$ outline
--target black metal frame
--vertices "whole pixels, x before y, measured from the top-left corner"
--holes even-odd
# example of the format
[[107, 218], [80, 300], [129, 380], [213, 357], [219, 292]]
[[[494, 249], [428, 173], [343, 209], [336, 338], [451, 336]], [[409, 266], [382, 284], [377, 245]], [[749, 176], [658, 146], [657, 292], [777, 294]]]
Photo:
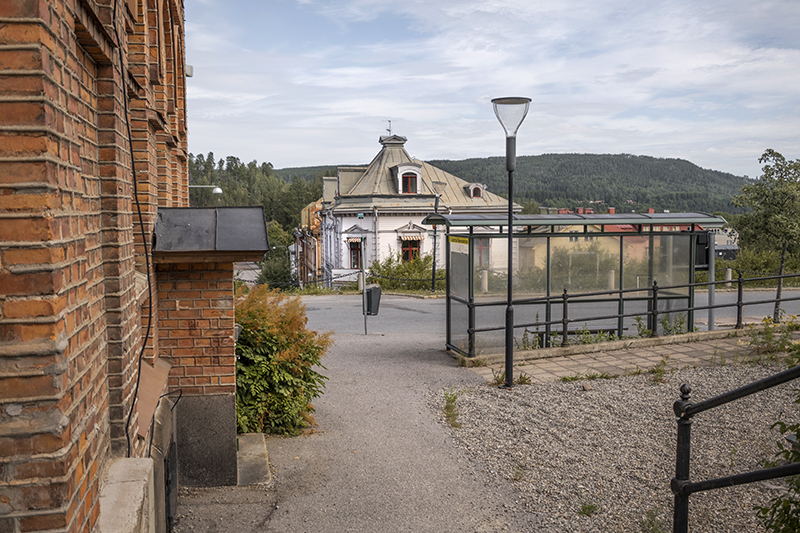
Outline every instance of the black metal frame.
[[747, 472], [730, 476], [695, 482], [690, 481], [691, 425], [693, 416], [702, 412], [728, 403], [800, 377], [800, 366], [795, 367], [695, 404], [690, 403], [691, 386], [684, 384], [680, 387], [680, 399], [672, 405], [677, 419], [676, 473], [670, 484], [674, 496], [673, 533], [688, 533], [689, 497], [692, 493], [728, 487], [770, 479], [800, 474], [800, 463], [794, 463], [777, 467]]
[[[570, 323], [614, 319], [618, 320], [617, 334], [621, 339], [623, 335], [623, 318], [647, 316], [651, 337], [658, 337], [658, 315], [664, 313], [657, 308], [659, 300], [689, 300], [687, 307], [670, 309], [667, 313], [694, 313], [694, 311], [737, 307], [736, 329], [743, 329], [743, 310], [746, 305], [755, 305], [779, 302], [798, 301], [800, 296], [775, 298], [743, 302], [743, 288], [745, 283], [800, 277], [800, 274], [775, 275], [752, 278], [743, 278], [740, 271], [736, 281], [717, 281], [682, 284], [660, 287], [655, 280], [649, 288], [606, 290], [587, 293], [569, 294], [566, 289], [560, 296], [548, 296], [515, 300], [514, 305], [522, 306], [545, 303], [546, 307], [546, 320], [532, 323], [514, 324], [513, 328], [522, 328], [545, 327], [545, 339], [548, 344], [554, 325], [560, 325], [562, 338], [561, 346], [568, 346], [568, 334], [577, 332], [568, 328]], [[449, 294], [448, 299], [448, 339], [447, 348], [455, 351], [467, 357], [475, 357], [474, 338], [476, 333], [505, 330], [505, 326], [475, 327], [474, 309], [480, 307], [505, 306], [506, 301], [475, 302], [473, 297], [466, 299]], [[624, 302], [647, 301], [649, 310], [645, 313], [620, 313], [571, 319], [568, 316], [569, 304], [582, 301], [593, 302], [620, 302], [620, 308], [624, 310]], [[451, 300], [464, 304], [468, 307], [470, 320], [467, 332], [469, 337], [469, 353], [465, 352], [449, 342], [451, 330], [449, 307]], [[733, 283], [737, 283], [737, 299], [736, 303], [699, 306], [695, 306], [693, 295], [695, 287], [708, 287]], [[553, 305], [561, 305], [563, 310], [561, 318], [552, 321], [551, 310]], [[641, 293], [647, 291], [648, 297], [635, 297], [625, 298], [624, 294]], [[688, 294], [675, 294], [676, 290], [691, 288]], [[687, 323], [693, 327], [693, 317]], [[609, 295], [609, 298], [596, 298]]]

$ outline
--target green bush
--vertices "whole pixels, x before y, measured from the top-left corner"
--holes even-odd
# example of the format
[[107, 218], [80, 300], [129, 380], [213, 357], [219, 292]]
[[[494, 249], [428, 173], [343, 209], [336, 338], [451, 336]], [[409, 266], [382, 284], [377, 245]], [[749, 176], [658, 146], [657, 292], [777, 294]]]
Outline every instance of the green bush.
[[321, 396], [326, 377], [316, 371], [315, 367], [323, 368], [321, 359], [332, 342], [329, 334], [320, 334], [306, 328], [305, 308], [300, 299], [270, 289], [262, 284], [244, 296], [241, 291], [238, 295], [244, 298], [237, 303], [235, 314], [237, 323], [243, 326], [236, 345], [237, 364], [236, 402], [237, 406], [237, 426], [239, 432], [259, 432], [294, 435], [314, 423], [312, 399]]
[[[795, 533], [800, 531], [800, 476], [791, 476], [788, 481], [788, 488], [787, 492], [771, 499], [767, 506], [756, 506], [755, 508], [762, 525], [769, 531], [776, 533]], [[777, 454], [779, 461], [764, 466], [776, 466], [780, 463], [794, 463], [800, 461], [800, 449], [784, 443], [783, 438], [778, 444], [779, 450]], [[789, 425], [780, 421], [772, 426], [777, 427], [783, 437], [791, 435], [796, 439], [800, 439], [800, 424]], [[800, 395], [795, 402], [800, 404]]]
[[[425, 255], [421, 257], [415, 257], [410, 261], [403, 261], [400, 254], [393, 254], [381, 262], [374, 262], [370, 267], [369, 271], [371, 275], [367, 277], [367, 283], [377, 283], [385, 290], [430, 291], [431, 285], [433, 260], [432, 255]], [[446, 274], [444, 262], [440, 260], [437, 264], [436, 281], [436, 291], [445, 291], [445, 278]]]

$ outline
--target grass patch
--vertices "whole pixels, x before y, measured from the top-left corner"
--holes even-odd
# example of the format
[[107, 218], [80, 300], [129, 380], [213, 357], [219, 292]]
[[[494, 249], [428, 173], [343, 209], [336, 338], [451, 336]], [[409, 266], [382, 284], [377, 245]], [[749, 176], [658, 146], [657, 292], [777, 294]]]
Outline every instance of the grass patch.
[[584, 374], [578, 374], [570, 376], [564, 376], [557, 378], [557, 381], [564, 382], [571, 382], [583, 380], [592, 381], [590, 380], [607, 379], [615, 379], [621, 376], [618, 374], [613, 374], [606, 372], [599, 373], [597, 372], [591, 371]]
[[444, 393], [445, 398], [444, 413], [446, 419], [449, 425], [454, 428], [460, 428], [461, 424], [458, 420], [459, 413], [456, 405], [458, 394], [452, 387], [449, 391]]
[[513, 475], [512, 473], [512, 478], [513, 480], [518, 482], [523, 480], [525, 476], [525, 472], [526, 470], [524, 465], [520, 464], [518, 464], [515, 468]]
[[582, 504], [578, 512], [579, 515], [586, 516], [591, 516], [599, 511], [599, 507], [592, 503], [586, 503]]
[[493, 377], [491, 383], [493, 385], [497, 385], [497, 386], [505, 384], [505, 371], [498, 371], [492, 368], [492, 375]]
[[530, 385], [532, 382], [531, 377], [526, 374], [522, 373], [521, 372], [515, 381], [516, 385]]
[[646, 513], [645, 518], [640, 523], [640, 533], [668, 533], [668, 530], [663, 521], [658, 518], [658, 512], [654, 509], [649, 509]]
[[665, 381], [666, 371], [667, 373], [666, 367], [669, 357], [668, 355], [663, 357], [657, 365], [650, 369], [645, 372], [650, 376], [650, 380], [656, 383], [662, 383]]

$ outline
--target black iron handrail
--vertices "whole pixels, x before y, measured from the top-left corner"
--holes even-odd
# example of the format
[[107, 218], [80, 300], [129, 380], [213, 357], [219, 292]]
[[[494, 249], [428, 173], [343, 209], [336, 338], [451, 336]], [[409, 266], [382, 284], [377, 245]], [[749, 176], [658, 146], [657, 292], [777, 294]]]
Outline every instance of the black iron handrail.
[[697, 414], [720, 406], [800, 377], [800, 365], [788, 370], [781, 372], [695, 404], [690, 403], [691, 386], [684, 384], [680, 387], [680, 399], [674, 403], [673, 408], [678, 423], [676, 454], [676, 473], [670, 484], [674, 496], [673, 533], [688, 533], [689, 497], [692, 493], [733, 486], [782, 477], [800, 474], [800, 463], [794, 463], [777, 467], [747, 472], [730, 476], [695, 482], [690, 481], [691, 429], [692, 417]]

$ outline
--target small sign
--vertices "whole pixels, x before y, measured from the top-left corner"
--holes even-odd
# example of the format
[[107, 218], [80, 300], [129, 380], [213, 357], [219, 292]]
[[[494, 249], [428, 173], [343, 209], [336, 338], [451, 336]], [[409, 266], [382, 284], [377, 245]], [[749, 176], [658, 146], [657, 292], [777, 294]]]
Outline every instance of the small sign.
[[463, 244], [468, 245], [469, 243], [469, 239], [467, 238], [462, 237], [450, 236], [448, 240], [452, 243]]

